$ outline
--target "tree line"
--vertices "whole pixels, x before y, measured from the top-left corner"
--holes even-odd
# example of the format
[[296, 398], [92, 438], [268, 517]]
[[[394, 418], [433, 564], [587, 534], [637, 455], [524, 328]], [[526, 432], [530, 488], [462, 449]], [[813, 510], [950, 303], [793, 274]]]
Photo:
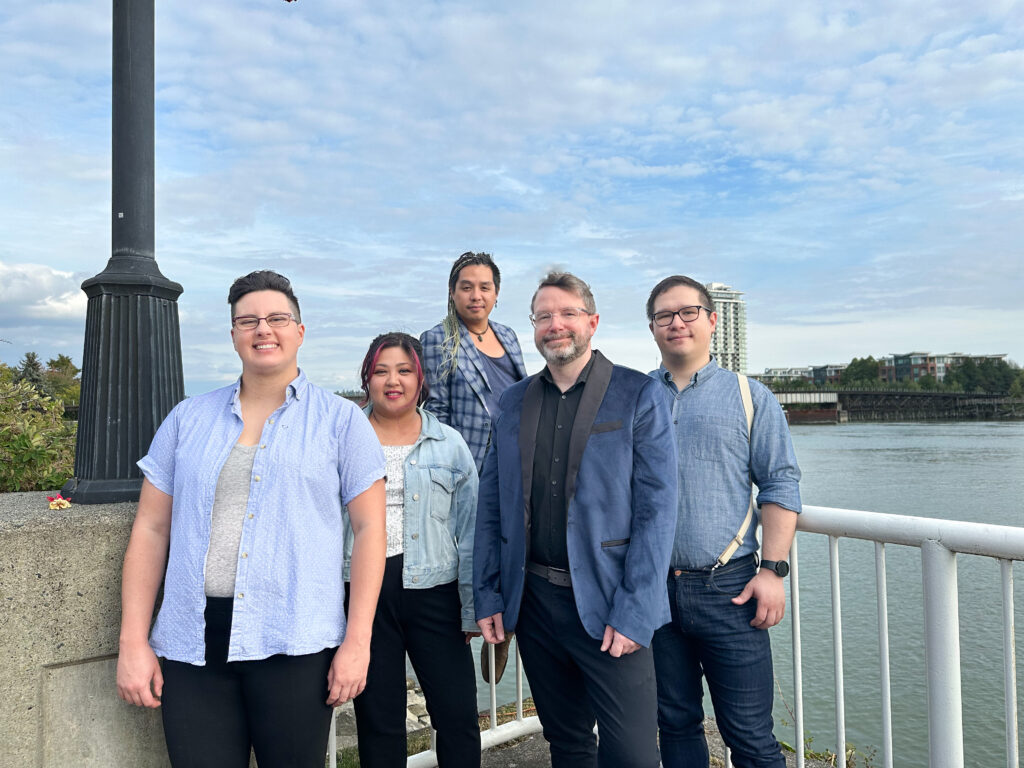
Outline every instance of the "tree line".
[[62, 354], [47, 361], [45, 368], [35, 352], [28, 352], [17, 366], [8, 366], [0, 361], [0, 492], [50, 490], [57, 490], [73, 473], [76, 422], [63, 419], [65, 403], [77, 403], [80, 395], [80, 370], [67, 355]]
[[[881, 380], [881, 363], [872, 356], [862, 358], [853, 358], [841, 374], [839, 385], [846, 387], [862, 387], [866, 389], [897, 389], [1003, 395], [1016, 398], [1024, 398], [1024, 369], [1005, 360], [985, 358], [980, 364], [968, 357], [961, 363], [948, 368], [942, 381], [929, 374], [919, 377], [916, 381], [906, 380], [888, 382]], [[816, 389], [814, 382], [806, 380], [773, 383], [773, 389]], [[835, 386], [829, 383], [825, 388]]]

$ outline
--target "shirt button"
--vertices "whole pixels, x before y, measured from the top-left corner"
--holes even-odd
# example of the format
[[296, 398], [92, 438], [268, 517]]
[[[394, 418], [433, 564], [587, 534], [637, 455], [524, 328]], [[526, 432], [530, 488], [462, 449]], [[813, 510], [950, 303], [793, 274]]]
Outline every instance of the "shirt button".
[[244, 593], [240, 593], [242, 592], [238, 593], [237, 598], [240, 599], [244, 598]]
[[261, 444], [260, 447], [261, 451], [263, 449], [266, 449], [266, 444]]
[[244, 553], [241, 555], [242, 559], [247, 559], [248, 555], [247, 553]]
[[261, 478], [259, 475], [257, 475], [253, 478], [255, 482], [260, 482]]
[[557, 427], [559, 430], [563, 428], [564, 427], [560, 424], [558, 424]]
[[414, 540], [418, 539], [418, 533], [413, 533], [410, 537]]
[[410, 462], [411, 465], [415, 465], [417, 464], [417, 460], [415, 459], [410, 460]]
[[555, 457], [554, 460], [556, 463], [560, 461], [560, 459], [559, 457]]
[[556, 480], [552, 480], [551, 483], [552, 487], [553, 486], [557, 484], [557, 482]]
[[680, 576], [682, 573], [682, 571], [678, 569], [674, 570], [674, 575], [676, 576]]
[[275, 419], [273, 418], [271, 418], [268, 420], [271, 425], [272, 425], [275, 423]]
[[418, 577], [413, 577], [412, 580], [413, 583], [418, 583], [419, 580]]
[[414, 501], [418, 501], [420, 497], [418, 493], [414, 494], [413, 495], [413, 499]]
[[253, 513], [249, 513], [248, 516], [249, 519], [251, 519], [255, 516], [254, 515]]
[[561, 399], [564, 400], [566, 399], [566, 395], [562, 394], [564, 395], [561, 395]]

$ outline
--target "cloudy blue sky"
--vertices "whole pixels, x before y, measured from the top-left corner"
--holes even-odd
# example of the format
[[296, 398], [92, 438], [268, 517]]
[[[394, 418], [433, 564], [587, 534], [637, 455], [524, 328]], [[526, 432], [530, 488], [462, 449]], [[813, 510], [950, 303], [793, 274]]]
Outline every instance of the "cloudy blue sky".
[[[194, 393], [231, 379], [239, 370], [228, 340], [226, 289], [235, 276], [267, 266], [289, 274], [303, 303], [307, 334], [300, 362], [316, 381], [331, 388], [352, 387], [367, 340], [386, 328], [420, 331], [441, 319], [449, 263], [465, 249], [491, 251], [503, 270], [503, 287], [494, 317], [525, 335], [528, 369], [540, 367], [529, 336], [528, 299], [539, 276], [553, 265], [571, 268], [592, 283], [602, 317], [596, 342], [612, 359], [647, 370], [658, 358], [643, 316], [643, 301], [657, 279], [677, 271], [745, 291], [749, 321], [749, 368], [826, 363], [902, 351], [1004, 353], [1024, 364], [1024, 5], [1012, 2], [702, 2], [344, 2], [259, 0], [177, 3], [158, 0], [156, 28], [156, 249], [161, 270], [185, 286], [180, 308], [187, 392]], [[0, 6], [0, 339], [0, 360], [14, 364], [27, 350], [80, 357], [86, 304], [79, 283], [102, 269], [110, 252], [110, 0], [34, 1]]]

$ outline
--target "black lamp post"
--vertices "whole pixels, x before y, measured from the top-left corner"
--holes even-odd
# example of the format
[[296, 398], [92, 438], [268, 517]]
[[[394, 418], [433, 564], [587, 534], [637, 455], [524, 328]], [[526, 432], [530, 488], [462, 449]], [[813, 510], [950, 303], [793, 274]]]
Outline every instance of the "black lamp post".
[[154, 0], [113, 0], [112, 254], [104, 270], [81, 284], [88, 297], [82, 376], [82, 386], [74, 474], [61, 491], [75, 502], [87, 504], [137, 500], [143, 478], [135, 463], [145, 453], [156, 430], [170, 409], [184, 397], [180, 336], [176, 301], [183, 288], [161, 274], [154, 256]]

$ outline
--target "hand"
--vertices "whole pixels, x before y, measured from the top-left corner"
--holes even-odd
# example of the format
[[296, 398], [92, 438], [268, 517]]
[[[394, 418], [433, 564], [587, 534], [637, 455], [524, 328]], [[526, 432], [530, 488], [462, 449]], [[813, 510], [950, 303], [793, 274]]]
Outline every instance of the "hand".
[[358, 647], [346, 641], [336, 651], [327, 677], [328, 695], [326, 702], [328, 706], [336, 707], [355, 698], [365, 689], [370, 654], [368, 645]]
[[762, 569], [749, 581], [738, 597], [732, 598], [732, 602], [737, 605], [745, 604], [752, 596], [757, 602], [757, 610], [754, 618], [750, 621], [750, 625], [759, 629], [767, 629], [779, 623], [785, 615], [785, 593], [783, 579], [772, 571]]
[[470, 643], [471, 639], [482, 636], [480, 632], [471, 632], [467, 631], [464, 632], [466, 645]]
[[607, 651], [611, 656], [616, 658], [633, 653], [641, 647], [640, 645], [610, 626], [606, 626], [600, 650], [603, 652]]
[[134, 705], [155, 708], [161, 705], [163, 678], [158, 660], [147, 641], [140, 644], [122, 646], [119, 652], [116, 677], [118, 694], [121, 699]]
[[490, 644], [497, 644], [504, 641], [505, 635], [503, 624], [502, 613], [497, 613], [476, 622], [481, 628], [482, 635], [485, 641]]

